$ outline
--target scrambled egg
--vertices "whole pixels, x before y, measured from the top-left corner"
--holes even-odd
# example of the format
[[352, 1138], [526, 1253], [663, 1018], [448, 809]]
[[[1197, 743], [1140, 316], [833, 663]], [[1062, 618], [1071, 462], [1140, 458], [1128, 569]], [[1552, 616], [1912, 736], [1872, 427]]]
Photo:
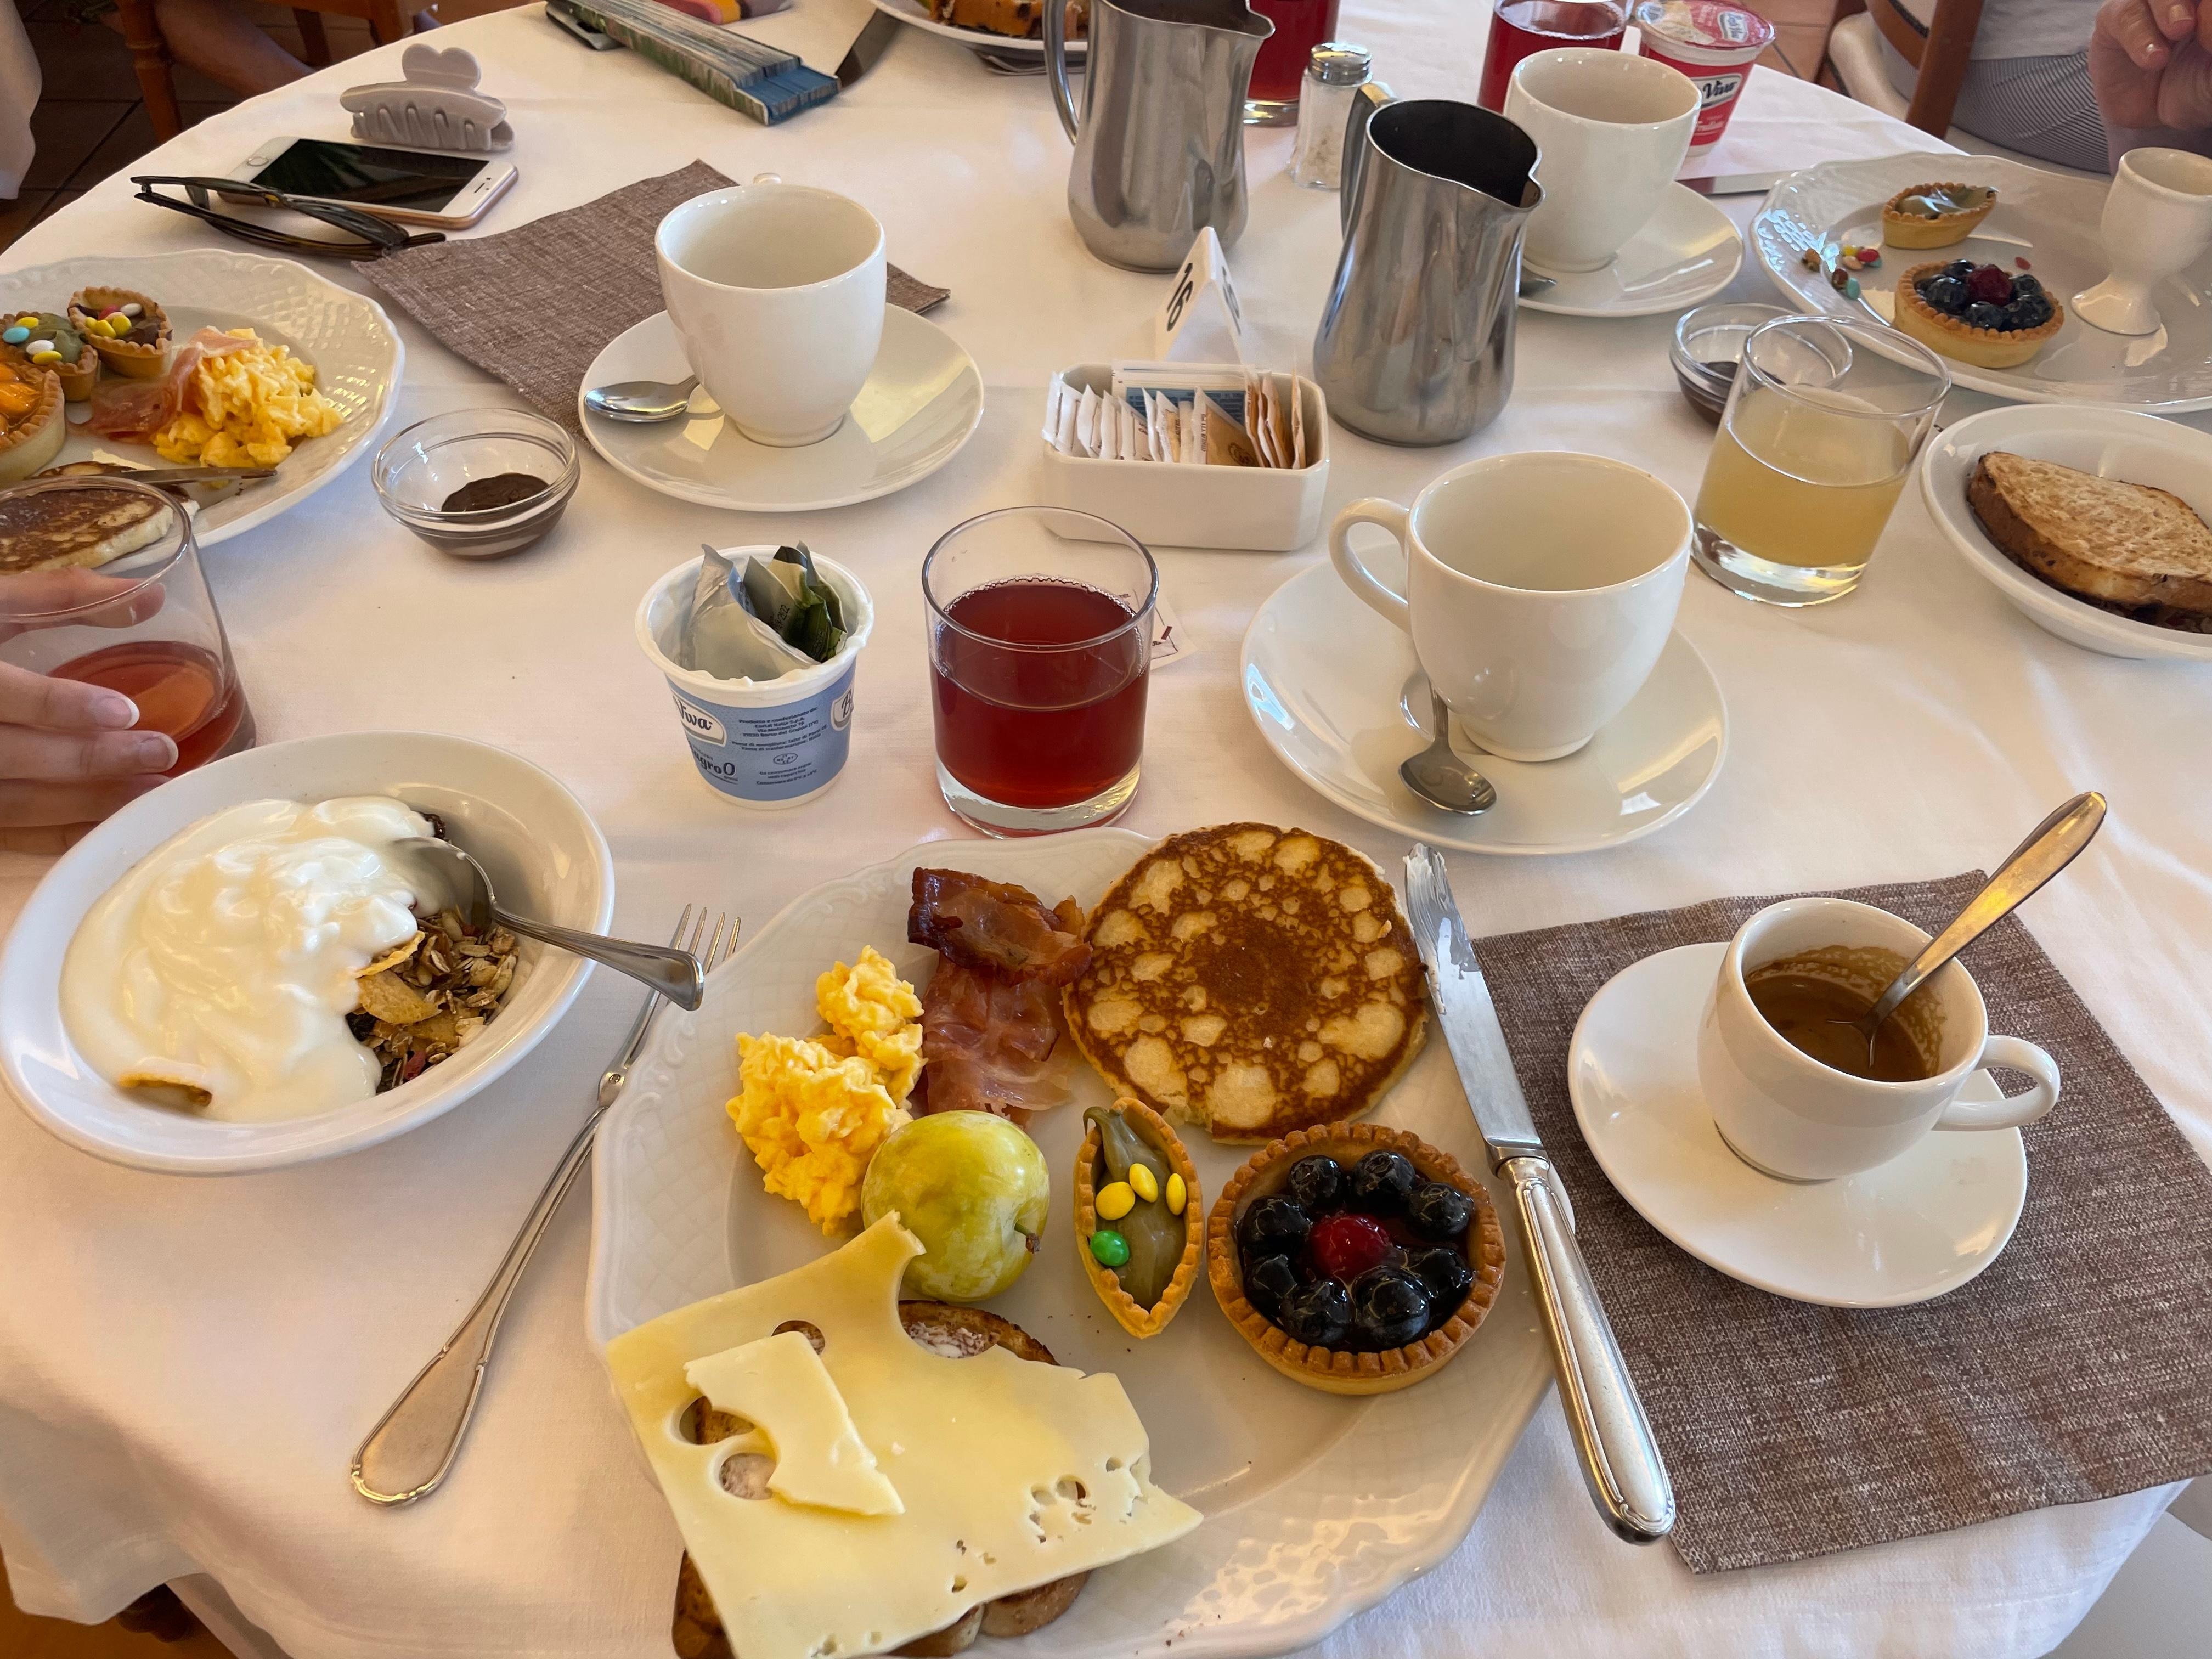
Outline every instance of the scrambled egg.
[[762, 1170], [767, 1191], [799, 1203], [824, 1233], [835, 1233], [858, 1212], [866, 1164], [886, 1137], [910, 1120], [903, 1106], [921, 1067], [919, 998], [887, 959], [865, 946], [856, 964], [837, 963], [817, 981], [817, 1009], [830, 1030], [816, 1038], [738, 1036], [740, 1093], [727, 1103], [727, 1111]]
[[163, 459], [175, 465], [272, 465], [286, 459], [296, 440], [333, 433], [343, 422], [343, 412], [316, 389], [314, 367], [291, 356], [287, 346], [259, 343], [252, 329], [229, 330], [233, 337], [257, 342], [244, 350], [204, 357], [191, 374], [182, 412], [155, 434], [155, 447]]

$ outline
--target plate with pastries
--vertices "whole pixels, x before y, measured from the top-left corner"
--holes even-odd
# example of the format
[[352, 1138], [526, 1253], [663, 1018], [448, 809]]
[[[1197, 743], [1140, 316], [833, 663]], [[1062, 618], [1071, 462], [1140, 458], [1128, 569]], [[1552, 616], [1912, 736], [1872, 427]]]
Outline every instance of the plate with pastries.
[[[1419, 957], [1390, 879], [1356, 849], [1298, 828], [1239, 822], [1153, 840], [1115, 828], [1024, 842], [933, 842], [799, 896], [714, 974], [696, 1014], [665, 1013], [598, 1139], [586, 1325], [684, 1539], [670, 1632], [684, 1659], [957, 1653], [986, 1634], [1060, 1656], [1261, 1655], [1307, 1646], [1455, 1548], [1551, 1381], [1551, 1363], [1518, 1256], [1508, 1261], [1478, 1133], [1427, 1009]], [[769, 1561], [776, 1595], [750, 1595]]]
[[1931, 516], [1954, 548], [2014, 607], [2046, 631], [2092, 651], [2118, 657], [2212, 662], [2212, 436], [2180, 422], [2127, 411], [2075, 406], [2026, 406], [1991, 410], [1952, 424], [1931, 440], [1922, 465], [1921, 484]]
[[[877, 9], [917, 27], [955, 41], [995, 58], [1043, 58], [1046, 45], [1043, 36], [1043, 6], [1047, 0], [872, 0]], [[1087, 50], [1090, 0], [1065, 0], [1069, 60], [1079, 64]]]
[[[380, 306], [291, 262], [226, 250], [190, 250], [138, 258], [86, 257], [0, 274], [0, 488], [41, 476], [211, 469], [210, 481], [163, 483], [187, 505], [200, 544], [213, 544], [268, 520], [330, 483], [371, 448], [396, 409], [404, 349]], [[0, 570], [98, 560], [58, 557], [23, 523], [10, 524]]]
[[2090, 404], [2152, 412], [2212, 409], [2212, 254], [2160, 283], [2156, 294], [2166, 325], [2153, 336], [2127, 337], [2097, 329], [2075, 314], [2072, 299], [2109, 274], [2099, 230], [2110, 181], [2058, 173], [1992, 156], [1912, 153], [1869, 160], [1827, 163], [1790, 175], [1773, 188], [1753, 220], [1747, 240], [1769, 276], [1791, 301], [1818, 315], [1874, 315], [1941, 355], [1955, 384], [2015, 402]]

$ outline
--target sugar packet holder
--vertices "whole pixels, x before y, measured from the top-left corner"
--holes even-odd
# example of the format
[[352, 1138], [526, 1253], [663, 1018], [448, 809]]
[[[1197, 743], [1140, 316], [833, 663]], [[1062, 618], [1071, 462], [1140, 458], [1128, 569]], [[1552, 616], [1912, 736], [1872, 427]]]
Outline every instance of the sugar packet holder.
[[[1086, 362], [1061, 372], [1048, 398], [1054, 435], [1042, 443], [1043, 501], [1103, 518], [1150, 545], [1289, 551], [1309, 544], [1318, 533], [1330, 462], [1326, 399], [1314, 381], [1294, 374], [1252, 371], [1270, 404], [1279, 406], [1304, 446], [1304, 465], [1208, 463], [1196, 458], [1103, 459], [1100, 431], [1108, 419], [1121, 423], [1116, 447], [1125, 452], [1131, 434], [1147, 431], [1126, 399], [1115, 398], [1116, 365]], [[1245, 370], [1239, 368], [1236, 392], [1189, 388], [1187, 406], [1198, 409], [1200, 393], [1232, 416], [1243, 411]], [[1197, 365], [1119, 365], [1124, 377], [1157, 368], [1197, 379]], [[1164, 434], [1169, 419], [1157, 413], [1157, 397], [1151, 434]], [[1092, 411], [1089, 443], [1080, 428], [1086, 403]], [[1109, 410], [1130, 409], [1130, 419]]]

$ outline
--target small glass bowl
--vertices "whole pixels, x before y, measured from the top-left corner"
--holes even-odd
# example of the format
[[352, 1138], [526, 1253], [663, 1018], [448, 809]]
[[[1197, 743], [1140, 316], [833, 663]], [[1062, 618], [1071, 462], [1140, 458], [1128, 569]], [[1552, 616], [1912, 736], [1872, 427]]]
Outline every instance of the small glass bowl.
[[1754, 330], [1770, 320], [1791, 314], [1783, 307], [1753, 303], [1723, 303], [1697, 307], [1679, 319], [1670, 344], [1669, 357], [1686, 400], [1704, 418], [1717, 425], [1723, 416], [1747, 339]]
[[[388, 514], [429, 544], [459, 557], [487, 558], [511, 554], [538, 541], [558, 522], [579, 482], [580, 468], [575, 445], [558, 423], [531, 412], [500, 407], [459, 410], [416, 422], [386, 441], [375, 458], [371, 477], [380, 501]], [[542, 478], [545, 488], [513, 504], [448, 511], [444, 504], [465, 484], [515, 472]]]

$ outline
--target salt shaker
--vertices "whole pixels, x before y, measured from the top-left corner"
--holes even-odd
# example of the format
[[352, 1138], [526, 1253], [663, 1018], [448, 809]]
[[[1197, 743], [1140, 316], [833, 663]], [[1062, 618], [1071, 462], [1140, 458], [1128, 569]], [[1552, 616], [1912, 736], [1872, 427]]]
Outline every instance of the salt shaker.
[[1355, 93], [1370, 78], [1370, 63], [1368, 49], [1340, 41], [1315, 46], [1304, 78], [1291, 175], [1294, 183], [1305, 187], [1334, 190], [1340, 187], [1345, 131]]

